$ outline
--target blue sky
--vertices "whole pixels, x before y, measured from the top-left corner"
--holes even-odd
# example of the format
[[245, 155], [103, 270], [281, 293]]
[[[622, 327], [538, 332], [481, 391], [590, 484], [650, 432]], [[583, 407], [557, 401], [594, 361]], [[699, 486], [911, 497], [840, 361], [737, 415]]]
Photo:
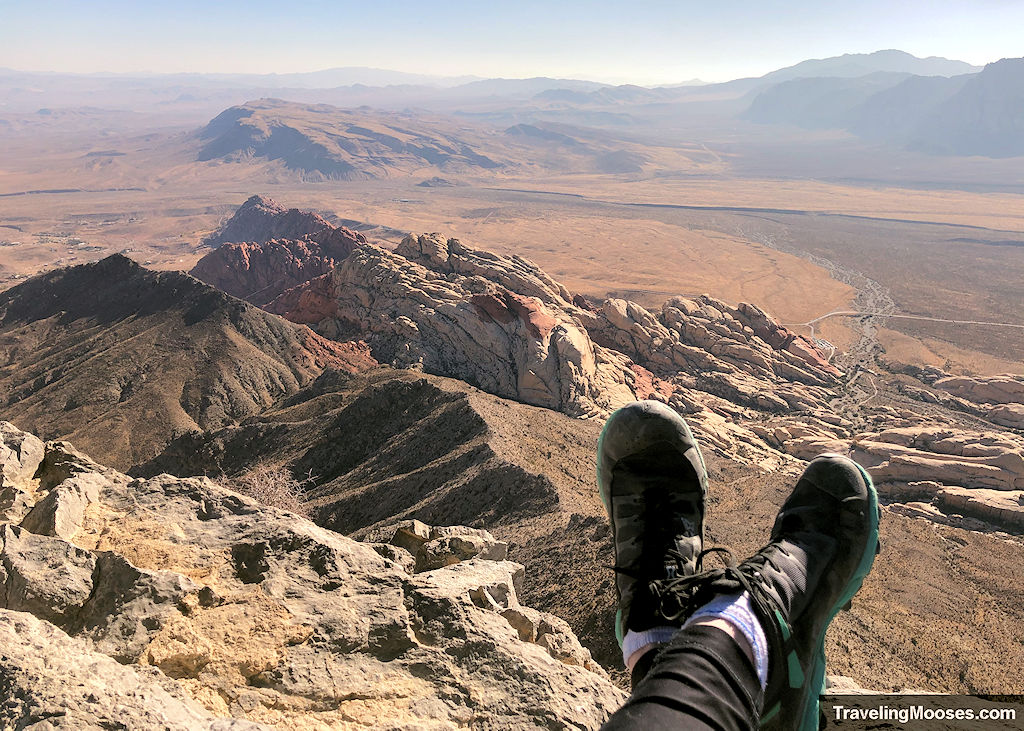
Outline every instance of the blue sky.
[[670, 83], [696, 77], [714, 81], [756, 75], [809, 58], [896, 48], [921, 56], [939, 55], [979, 64], [1009, 56], [1024, 57], [1024, 2], [1018, 0], [841, 2], [821, 0], [807, 2], [700, 0], [614, 2], [569, 0], [498, 2], [365, 1], [361, 2], [196, 0], [0, 0], [0, 66], [26, 70], [154, 72], [297, 72], [344, 66], [364, 66], [430, 74], [523, 77], [543, 75], [638, 83]]

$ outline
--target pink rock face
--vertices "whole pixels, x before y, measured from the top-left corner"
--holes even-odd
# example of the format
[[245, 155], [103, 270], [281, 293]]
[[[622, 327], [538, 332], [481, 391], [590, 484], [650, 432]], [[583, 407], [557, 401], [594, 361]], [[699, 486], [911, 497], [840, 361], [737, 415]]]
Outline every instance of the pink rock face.
[[[836, 377], [840, 377], [842, 373], [828, 362], [810, 340], [804, 336], [795, 336], [793, 340], [788, 343], [785, 350], [807, 363], [817, 367]], [[781, 325], [779, 328], [785, 330]]]
[[331, 273], [326, 273], [285, 291], [264, 307], [267, 311], [280, 315], [293, 322], [304, 324], [315, 324], [329, 318], [337, 318], [339, 315], [336, 298], [333, 291]]
[[285, 210], [269, 199], [254, 196], [248, 200], [220, 231], [206, 243], [221, 243], [219, 247], [202, 258], [190, 272], [193, 276], [232, 295], [261, 306], [266, 305], [286, 290], [329, 272], [335, 264], [346, 258], [356, 246], [366, 241], [365, 237], [346, 228], [333, 226], [317, 214], [296, 209]]
[[470, 302], [495, 321], [502, 324], [508, 324], [517, 318], [525, 324], [530, 335], [538, 339], [545, 339], [557, 324], [557, 320], [543, 309], [543, 305], [535, 298], [527, 297], [506, 291], [501, 298], [493, 294], [478, 294], [470, 297]]

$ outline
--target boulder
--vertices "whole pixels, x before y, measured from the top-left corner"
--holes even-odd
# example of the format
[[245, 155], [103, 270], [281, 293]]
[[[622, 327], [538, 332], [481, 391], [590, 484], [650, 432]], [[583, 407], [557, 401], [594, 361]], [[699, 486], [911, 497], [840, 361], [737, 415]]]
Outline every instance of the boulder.
[[1024, 529], [1024, 491], [1008, 491], [981, 489], [967, 489], [959, 487], [945, 487], [937, 492], [937, 502], [944, 508], [1016, 530]]
[[986, 418], [996, 424], [1017, 429], [1024, 429], [1024, 404], [1006, 404], [997, 406], [988, 411]]

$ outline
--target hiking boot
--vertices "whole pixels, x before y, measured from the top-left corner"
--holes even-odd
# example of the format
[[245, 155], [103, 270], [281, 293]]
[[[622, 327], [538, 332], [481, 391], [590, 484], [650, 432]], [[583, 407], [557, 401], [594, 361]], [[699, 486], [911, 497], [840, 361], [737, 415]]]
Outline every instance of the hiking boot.
[[621, 647], [626, 630], [641, 631], [657, 626], [680, 625], [681, 621], [665, 619], [660, 612], [661, 600], [650, 593], [651, 581], [672, 579], [693, 574], [703, 545], [704, 525], [704, 501], [707, 490], [707, 475], [702, 456], [687, 424], [673, 409], [657, 401], [640, 401], [621, 408], [611, 415], [601, 433], [597, 451], [597, 477], [601, 497], [610, 519], [614, 544], [617, 597], [616, 636]]
[[684, 593], [696, 607], [719, 595], [748, 591], [768, 640], [769, 669], [761, 720], [761, 728], [815, 730], [819, 723], [818, 701], [824, 685], [825, 669], [824, 641], [827, 628], [840, 609], [848, 608], [853, 595], [859, 590], [879, 551], [877, 494], [868, 474], [853, 461], [833, 453], [816, 457], [805, 470], [775, 519], [770, 543], [737, 566], [709, 571], [680, 582], [665, 582], [666, 593]]

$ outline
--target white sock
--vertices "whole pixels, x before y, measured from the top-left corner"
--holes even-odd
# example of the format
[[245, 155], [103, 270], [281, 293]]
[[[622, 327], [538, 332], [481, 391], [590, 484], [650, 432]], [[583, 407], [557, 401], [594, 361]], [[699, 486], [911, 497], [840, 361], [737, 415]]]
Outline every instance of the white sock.
[[767, 639], [762, 626], [751, 606], [749, 592], [719, 596], [699, 609], [686, 620], [684, 628], [699, 619], [715, 618], [725, 620], [735, 627], [744, 637], [751, 647], [757, 673], [761, 687], [765, 690], [767, 683], [768, 661]]
[[624, 665], [631, 670], [629, 663], [631, 657], [646, 646], [667, 644], [679, 630], [679, 626], [658, 626], [642, 631], [627, 630], [623, 639], [622, 650]]

